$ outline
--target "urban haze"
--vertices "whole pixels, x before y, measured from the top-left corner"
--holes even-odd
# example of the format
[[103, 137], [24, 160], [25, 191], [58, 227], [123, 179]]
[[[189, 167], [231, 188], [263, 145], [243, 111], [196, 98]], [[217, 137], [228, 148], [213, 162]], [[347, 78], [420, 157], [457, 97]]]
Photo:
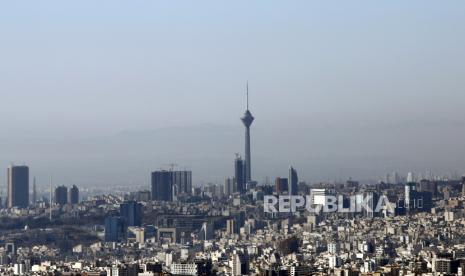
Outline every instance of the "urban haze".
[[465, 276], [465, 2], [457, 1], [199, 1], [46, 1], [0, 2], [0, 169], [0, 258], [0, 276], [46, 275], [61, 276], [369, 276]]
[[463, 174], [465, 161], [464, 60], [465, 33], [463, 15], [465, 3], [453, 0], [446, 5], [436, 1], [391, 1], [383, 3], [365, 3], [358, 1], [339, 3], [297, 1], [293, 3], [236, 1], [228, 3], [201, 1], [180, 4], [169, 2], [80, 1], [73, 3], [58, 1], [33, 2], [26, 4], [10, 1], [1, 4], [0, 13], [0, 88], [1, 94], [0, 165], [29, 164], [40, 185], [45, 185], [52, 174], [57, 181], [88, 186], [109, 185], [144, 185], [150, 182], [146, 172], [170, 162], [193, 170], [196, 184], [222, 182], [224, 176], [232, 175], [230, 159], [243, 150], [242, 124], [239, 119], [245, 107], [246, 82], [249, 81], [250, 103], [256, 117], [252, 132], [253, 155], [255, 178], [260, 181], [284, 173], [290, 164], [302, 170], [301, 177], [309, 182], [334, 181], [351, 177], [363, 180], [377, 180], [392, 171], [425, 173], [431, 171], [439, 175]]

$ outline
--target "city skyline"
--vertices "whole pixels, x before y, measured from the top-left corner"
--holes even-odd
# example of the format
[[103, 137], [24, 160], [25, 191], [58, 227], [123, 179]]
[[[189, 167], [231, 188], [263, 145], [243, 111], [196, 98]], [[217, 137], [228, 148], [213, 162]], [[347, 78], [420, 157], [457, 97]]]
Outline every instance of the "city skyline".
[[372, 1], [278, 1], [274, 0], [198, 1], [45, 0], [0, 2], [0, 227], [0, 275], [29, 276], [356, 276], [465, 275], [465, 1], [410, 0]]
[[[52, 173], [58, 183], [88, 186], [121, 185], [149, 185], [147, 172], [173, 161], [194, 171], [196, 183], [221, 182], [233, 173], [229, 163], [235, 152], [243, 152], [243, 127], [237, 118], [244, 111], [244, 83], [249, 80], [253, 113], [261, 120], [253, 125], [252, 160], [255, 180], [261, 181], [267, 176], [284, 175], [290, 164], [298, 169], [302, 180], [313, 182], [343, 179], [377, 180], [388, 172], [433, 171], [440, 175], [456, 171], [460, 176], [465, 170], [465, 112], [463, 108], [465, 30], [461, 26], [465, 4], [457, 2], [446, 5], [432, 1], [373, 3], [344, 3], [306, 2], [262, 4], [238, 1], [224, 5], [211, 1], [189, 4], [189, 9], [179, 9], [175, 3], [140, 3], [141, 6], [115, 1], [109, 4], [81, 1], [71, 7], [56, 0], [42, 4], [30, 3], [27, 10], [19, 3], [1, 3], [0, 25], [4, 27], [4, 43], [0, 44], [0, 88], [2, 95], [0, 108], [5, 115], [0, 118], [0, 168], [6, 168], [11, 162], [28, 164], [42, 186]], [[0, 179], [7, 177], [2, 169]], [[83, 23], [82, 14], [88, 15]]]

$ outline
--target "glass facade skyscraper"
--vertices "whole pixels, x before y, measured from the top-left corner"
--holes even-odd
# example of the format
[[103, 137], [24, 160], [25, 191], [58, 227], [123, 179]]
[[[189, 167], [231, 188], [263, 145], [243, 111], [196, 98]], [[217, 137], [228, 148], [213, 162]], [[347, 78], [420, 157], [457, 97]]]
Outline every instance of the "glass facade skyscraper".
[[171, 171], [161, 170], [163, 171], [158, 171], [152, 172], [151, 179], [151, 186], [152, 200], [163, 201], [173, 201], [173, 177]]
[[8, 194], [8, 198], [7, 207], [10, 208], [14, 207], [27, 208], [29, 205], [29, 168], [26, 166], [10, 166], [7, 172]]

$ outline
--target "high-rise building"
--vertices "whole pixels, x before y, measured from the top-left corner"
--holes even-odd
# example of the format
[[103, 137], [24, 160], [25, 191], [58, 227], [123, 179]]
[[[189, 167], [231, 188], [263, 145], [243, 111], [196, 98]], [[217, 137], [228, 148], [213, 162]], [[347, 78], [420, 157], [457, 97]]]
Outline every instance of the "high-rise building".
[[286, 191], [289, 191], [288, 186], [288, 179], [286, 178], [277, 177], [275, 180], [275, 189], [277, 194], [281, 194]]
[[173, 181], [172, 172], [164, 170], [160, 171], [156, 171], [152, 172], [151, 177], [151, 186], [152, 200], [163, 201], [173, 201]]
[[55, 188], [55, 203], [59, 204], [60, 205], [64, 205], [68, 203], [68, 190], [66, 186], [59, 186]]
[[228, 196], [234, 193], [234, 183], [233, 179], [229, 178], [228, 177], [225, 181], [224, 188], [223, 190], [225, 195]]
[[68, 203], [73, 204], [78, 204], [79, 202], [79, 190], [77, 186], [75, 185], [73, 185], [68, 191]]
[[174, 171], [172, 172], [173, 176], [173, 185], [175, 185], [177, 189], [177, 194], [181, 194], [190, 195], [192, 192], [192, 171]]
[[105, 219], [105, 242], [116, 242], [120, 241], [125, 238], [124, 237], [124, 226], [122, 218], [117, 216], [111, 216], [106, 218]]
[[29, 168], [26, 166], [10, 166], [7, 171], [8, 195], [8, 201], [7, 208], [17, 207], [26, 208], [29, 204]]
[[192, 194], [192, 171], [169, 171], [164, 170], [152, 172], [152, 200], [171, 201], [175, 199], [177, 195], [188, 195]]
[[291, 166], [290, 165], [289, 170], [288, 185], [289, 191], [289, 195], [297, 195], [298, 193], [298, 176], [296, 170]]
[[125, 227], [136, 226], [141, 226], [142, 222], [142, 206], [141, 204], [134, 201], [128, 201], [121, 204], [120, 205], [120, 215], [123, 220]]
[[234, 178], [236, 190], [235, 191], [242, 194], [246, 192], [246, 166], [244, 160], [238, 155], [235, 160], [234, 164], [235, 170], [235, 178]]
[[408, 209], [414, 209], [415, 207], [415, 197], [416, 187], [416, 183], [411, 182], [407, 182], [404, 187], [405, 203], [405, 208]]
[[432, 193], [425, 191], [417, 191], [417, 183], [406, 183], [405, 185], [404, 194], [405, 198], [404, 202], [404, 206], [407, 213], [418, 212], [430, 212], [433, 204], [432, 201]]
[[254, 118], [249, 110], [248, 88], [248, 82], [247, 85], [247, 107], [245, 112], [241, 119], [245, 127], [245, 182], [252, 181], [251, 158], [250, 134], [250, 127], [252, 124], [254, 120]]

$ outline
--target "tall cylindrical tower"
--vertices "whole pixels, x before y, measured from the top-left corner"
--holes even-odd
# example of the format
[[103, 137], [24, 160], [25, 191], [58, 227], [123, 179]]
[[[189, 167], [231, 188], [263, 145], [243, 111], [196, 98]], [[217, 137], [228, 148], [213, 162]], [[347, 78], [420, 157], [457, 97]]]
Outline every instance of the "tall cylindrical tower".
[[247, 108], [244, 114], [241, 118], [242, 121], [245, 127], [245, 167], [246, 181], [251, 181], [251, 158], [250, 139], [250, 127], [252, 124], [254, 120], [254, 118], [249, 110], [248, 105], [248, 83], [247, 85]]

